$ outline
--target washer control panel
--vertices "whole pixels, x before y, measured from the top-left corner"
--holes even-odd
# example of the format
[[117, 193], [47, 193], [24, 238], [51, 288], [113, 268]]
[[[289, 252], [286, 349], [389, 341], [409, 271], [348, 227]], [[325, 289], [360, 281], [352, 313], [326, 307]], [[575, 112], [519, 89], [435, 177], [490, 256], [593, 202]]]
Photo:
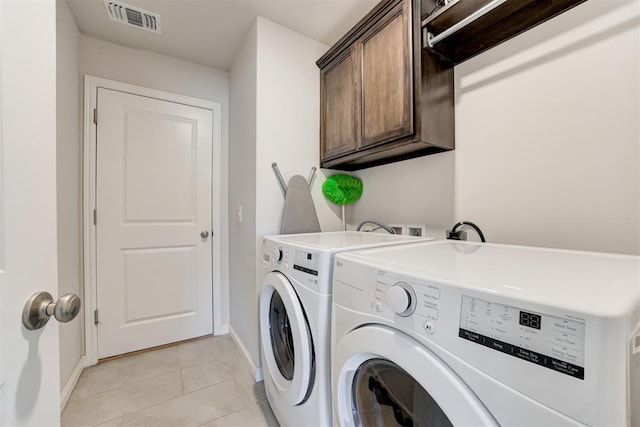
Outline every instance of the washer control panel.
[[459, 337], [509, 355], [556, 371], [580, 379], [584, 381], [585, 323], [578, 320], [563, 318], [535, 312], [474, 297], [462, 295]]
[[293, 269], [309, 274], [313, 276], [318, 276], [319, 266], [319, 258], [317, 253], [310, 252], [302, 250], [296, 249], [294, 258]]
[[280, 272], [286, 275], [289, 280], [297, 282], [297, 284], [322, 294], [326, 294], [331, 293], [330, 271], [327, 271], [326, 267], [331, 258], [330, 254], [324, 252], [309, 250], [269, 239], [265, 238], [262, 246], [261, 267], [266, 270], [267, 269]]

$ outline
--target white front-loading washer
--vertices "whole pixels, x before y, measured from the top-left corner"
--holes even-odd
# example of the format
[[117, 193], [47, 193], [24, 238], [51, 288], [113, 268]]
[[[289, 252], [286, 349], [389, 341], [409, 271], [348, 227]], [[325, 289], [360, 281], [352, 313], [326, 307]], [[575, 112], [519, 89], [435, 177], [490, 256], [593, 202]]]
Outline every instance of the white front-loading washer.
[[260, 263], [263, 278], [260, 293], [259, 309], [262, 367], [267, 397], [273, 411], [281, 426], [329, 426], [332, 422], [330, 373], [330, 332], [333, 256], [340, 252], [368, 248], [421, 242], [426, 240], [414, 237], [362, 232], [329, 232], [292, 235], [268, 236], [263, 239]]
[[365, 250], [335, 256], [332, 321], [334, 424], [344, 426], [464, 425], [469, 426], [574, 426], [579, 425], [640, 426], [640, 257], [465, 242], [439, 241], [402, 247]]

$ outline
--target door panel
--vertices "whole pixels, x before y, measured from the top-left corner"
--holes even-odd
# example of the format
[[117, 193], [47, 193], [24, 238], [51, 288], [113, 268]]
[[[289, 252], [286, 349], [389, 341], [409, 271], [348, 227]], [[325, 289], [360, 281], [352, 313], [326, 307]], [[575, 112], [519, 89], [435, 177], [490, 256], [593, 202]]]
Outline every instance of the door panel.
[[331, 158], [356, 150], [358, 146], [358, 102], [356, 67], [355, 50], [353, 47], [344, 55], [336, 60], [334, 64], [328, 66], [321, 71], [321, 83], [322, 87], [321, 112], [323, 125], [321, 129], [321, 155], [323, 160]]
[[412, 56], [409, 20], [410, 8], [408, 2], [403, 2], [389, 12], [388, 17], [372, 28], [364, 37], [359, 45], [362, 52], [362, 146], [368, 146], [387, 140], [391, 137], [400, 137], [414, 133], [413, 125]]
[[210, 237], [200, 237], [202, 230], [211, 233], [212, 111], [105, 89], [98, 89], [97, 166], [96, 187], [97, 225], [97, 291], [100, 322], [98, 326], [98, 357], [102, 358], [212, 333], [212, 247]]
[[[125, 308], [125, 313], [124, 325], [130, 325], [140, 321], [152, 319], [158, 320], [181, 314], [195, 314], [197, 309], [197, 290], [195, 277], [197, 264], [196, 249], [193, 247], [136, 249], [123, 251], [123, 281]], [[153, 284], [153, 299], [151, 305], [149, 299], [149, 283]]]
[[197, 142], [194, 137], [197, 131], [197, 121], [185, 119], [181, 117], [155, 114], [147, 112], [129, 111], [126, 115], [126, 123], [124, 147], [125, 162], [126, 166], [124, 179], [125, 197], [125, 222], [179, 222], [194, 223], [196, 216], [197, 160]]
[[54, 426], [60, 424], [59, 325], [55, 320], [49, 321], [43, 329], [28, 330], [22, 325], [21, 316], [25, 301], [36, 291], [46, 291], [58, 299], [56, 193], [56, 12], [55, 0], [40, 1], [0, 1], [0, 269], [5, 272], [0, 274], [0, 426]]

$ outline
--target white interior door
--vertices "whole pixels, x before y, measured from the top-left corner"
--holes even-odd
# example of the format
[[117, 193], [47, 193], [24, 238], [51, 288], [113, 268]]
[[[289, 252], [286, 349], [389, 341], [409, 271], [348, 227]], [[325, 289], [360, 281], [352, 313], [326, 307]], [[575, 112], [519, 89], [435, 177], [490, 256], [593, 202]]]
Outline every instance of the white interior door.
[[98, 336], [98, 357], [102, 358], [213, 333], [212, 306], [212, 138], [213, 114], [211, 110], [100, 88], [97, 97], [98, 108], [96, 178], [96, 196], [97, 306], [99, 311]]
[[[58, 324], [52, 320], [42, 329], [31, 331], [24, 328], [21, 321], [22, 305], [35, 291], [46, 291], [58, 298], [56, 227], [56, 62], [55, 0], [36, 1], [0, 1], [0, 269], [4, 270], [0, 280], [0, 425], [13, 426], [58, 425], [60, 421], [60, 394]], [[33, 25], [25, 26], [25, 21]]]

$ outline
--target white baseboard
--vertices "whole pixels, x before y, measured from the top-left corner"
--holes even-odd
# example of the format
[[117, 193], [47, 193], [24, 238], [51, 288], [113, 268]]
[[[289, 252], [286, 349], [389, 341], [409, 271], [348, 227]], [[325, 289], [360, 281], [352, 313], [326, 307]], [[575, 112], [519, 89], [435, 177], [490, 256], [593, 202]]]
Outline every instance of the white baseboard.
[[230, 325], [229, 327], [229, 333], [232, 339], [239, 349], [243, 356], [256, 382], [259, 382], [263, 380], [263, 376], [262, 367], [258, 367], [252, 357], [250, 353], [242, 341]]
[[228, 324], [223, 324], [225, 325], [221, 325], [218, 329], [214, 331], [214, 335], [218, 336], [219, 335], [225, 335], [229, 333], [230, 329], [230, 325]]
[[[4, 392], [5, 385], [6, 383], [2, 380], [0, 380], [0, 414], [4, 414], [4, 410], [3, 406], [5, 401]], [[2, 419], [2, 415], [0, 415], [0, 419]]]
[[64, 409], [75, 387], [76, 386], [85, 366], [85, 356], [83, 355], [78, 361], [66, 382], [63, 387], [61, 393], [61, 401], [60, 408], [61, 414]]

